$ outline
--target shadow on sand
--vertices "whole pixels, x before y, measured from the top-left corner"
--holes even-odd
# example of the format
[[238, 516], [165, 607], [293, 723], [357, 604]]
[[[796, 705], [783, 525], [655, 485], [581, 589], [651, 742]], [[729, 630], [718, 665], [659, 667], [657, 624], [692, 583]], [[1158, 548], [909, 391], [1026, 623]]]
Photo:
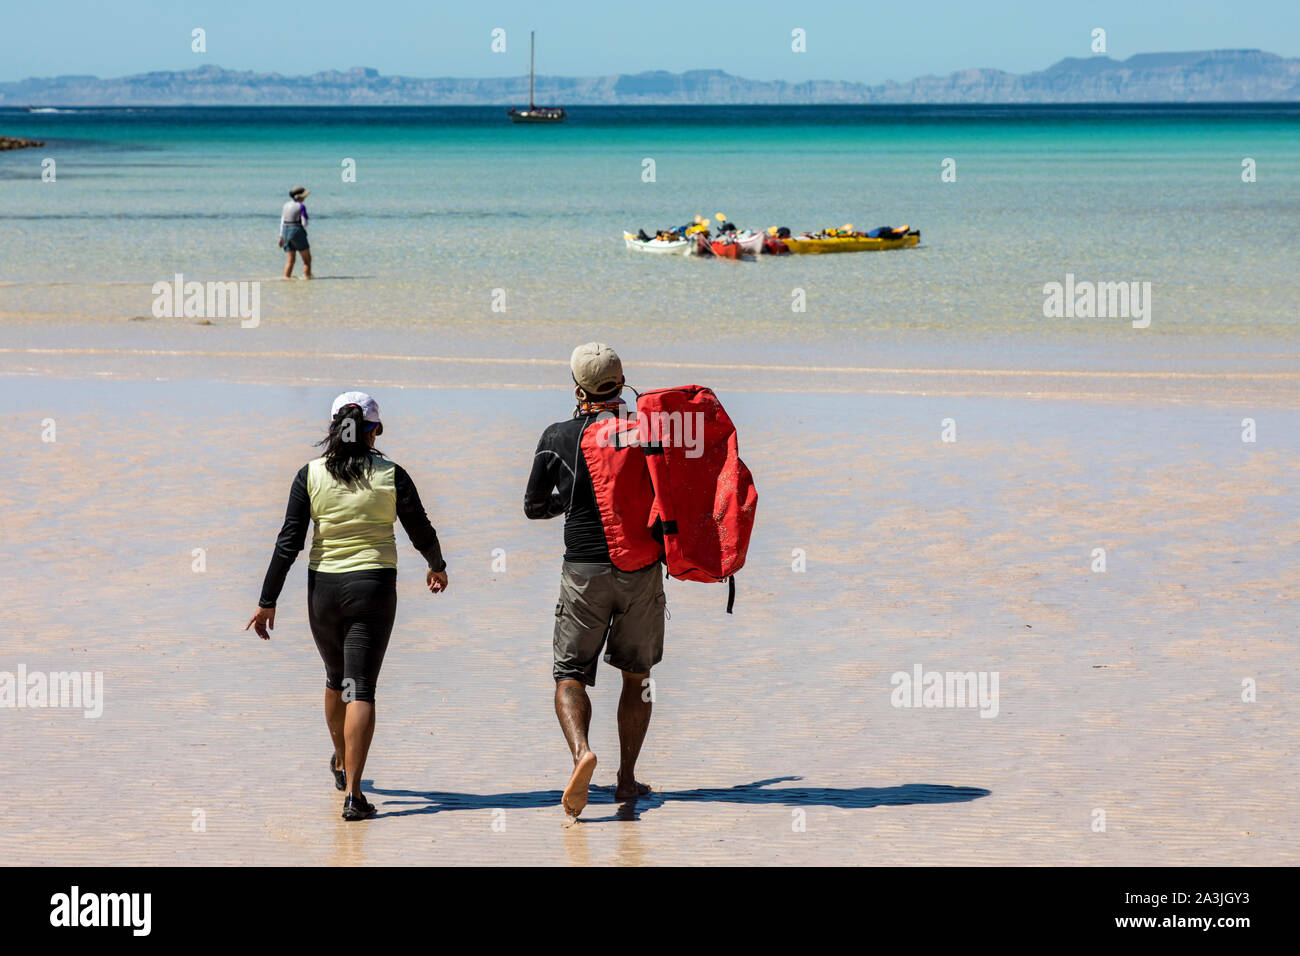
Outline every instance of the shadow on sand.
[[[890, 787], [864, 787], [845, 789], [814, 787], [792, 787], [770, 788], [771, 784], [802, 780], [797, 775], [762, 780], [729, 788], [708, 788], [680, 791], [655, 791], [633, 800], [615, 801], [612, 786], [592, 786], [589, 803], [581, 818], [584, 823], [637, 820], [642, 812], [673, 802], [717, 802], [753, 805], [828, 806], [848, 809], [887, 806], [965, 802], [989, 795], [991, 791], [979, 788], [929, 784], [908, 784]], [[375, 796], [389, 799], [376, 800], [380, 811], [377, 818], [461, 810], [558, 808], [562, 793], [558, 790], [489, 794], [472, 794], [436, 791], [388, 790], [370, 786], [366, 789]], [[603, 807], [610, 807], [610, 815], [598, 816]]]

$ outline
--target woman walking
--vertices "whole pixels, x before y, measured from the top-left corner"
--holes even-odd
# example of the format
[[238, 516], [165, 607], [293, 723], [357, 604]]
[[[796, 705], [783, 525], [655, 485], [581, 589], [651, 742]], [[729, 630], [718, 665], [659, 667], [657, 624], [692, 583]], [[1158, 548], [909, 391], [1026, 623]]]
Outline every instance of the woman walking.
[[312, 259], [306, 231], [308, 216], [304, 201], [309, 194], [309, 190], [299, 185], [289, 191], [290, 200], [282, 207], [279, 245], [286, 253], [285, 278], [291, 278], [297, 252], [302, 254], [304, 268], [304, 279], [312, 279]]
[[448, 578], [437, 535], [427, 517], [414, 484], [403, 469], [374, 448], [375, 439], [384, 432], [376, 401], [365, 393], [352, 391], [335, 398], [328, 435], [319, 443], [326, 452], [299, 470], [291, 487], [286, 514], [265, 578], [258, 610], [246, 626], [268, 641], [274, 627], [275, 607], [289, 569], [304, 546], [308, 524], [315, 525], [308, 570], [309, 625], [326, 670], [325, 715], [334, 750], [329, 762], [337, 789], [348, 791], [341, 816], [350, 821], [372, 817], [377, 810], [363, 797], [360, 784], [375, 726], [375, 688], [395, 618], [397, 553], [393, 525], [397, 519], [428, 565], [426, 584], [433, 594], [447, 590]]

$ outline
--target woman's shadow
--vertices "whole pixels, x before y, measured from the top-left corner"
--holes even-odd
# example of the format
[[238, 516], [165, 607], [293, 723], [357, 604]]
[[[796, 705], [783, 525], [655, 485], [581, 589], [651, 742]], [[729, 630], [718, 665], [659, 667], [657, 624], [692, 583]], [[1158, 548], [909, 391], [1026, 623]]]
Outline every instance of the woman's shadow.
[[[799, 776], [786, 776], [757, 781], [728, 788], [706, 788], [678, 791], [656, 791], [627, 801], [615, 799], [612, 786], [591, 787], [588, 809], [582, 818], [583, 823], [637, 820], [642, 812], [660, 807], [671, 802], [717, 802], [756, 805], [782, 805], [795, 807], [826, 806], [849, 809], [907, 805], [964, 802], [990, 795], [991, 791], [982, 788], [929, 784], [907, 784], [890, 787], [827, 788], [821, 787], [792, 787], [770, 788], [771, 784], [802, 780]], [[562, 794], [559, 790], [490, 794], [472, 794], [436, 791], [388, 790], [372, 786], [367, 787], [372, 794], [390, 799], [379, 800], [379, 817], [398, 816], [464, 810], [525, 809], [559, 807]], [[610, 806], [612, 811], [608, 816], [591, 816], [592, 807]]]

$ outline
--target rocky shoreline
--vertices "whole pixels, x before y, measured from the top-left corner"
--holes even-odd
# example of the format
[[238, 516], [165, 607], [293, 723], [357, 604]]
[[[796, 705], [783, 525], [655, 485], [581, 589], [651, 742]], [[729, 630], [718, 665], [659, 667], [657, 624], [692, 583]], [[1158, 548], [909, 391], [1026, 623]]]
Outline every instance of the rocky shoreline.
[[0, 150], [5, 150], [18, 149], [30, 147], [41, 147], [46, 144], [42, 141], [38, 141], [19, 138], [0, 136]]

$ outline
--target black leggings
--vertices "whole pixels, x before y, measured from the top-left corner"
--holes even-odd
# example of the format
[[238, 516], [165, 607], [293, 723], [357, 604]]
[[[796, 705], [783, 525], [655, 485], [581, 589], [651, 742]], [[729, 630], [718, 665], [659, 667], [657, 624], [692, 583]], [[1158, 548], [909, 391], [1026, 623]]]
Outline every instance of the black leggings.
[[337, 573], [308, 572], [308, 598], [309, 620], [315, 642], [325, 666], [327, 687], [345, 692], [345, 700], [374, 701], [376, 684], [390, 638], [396, 612], [396, 569], [374, 569]]

